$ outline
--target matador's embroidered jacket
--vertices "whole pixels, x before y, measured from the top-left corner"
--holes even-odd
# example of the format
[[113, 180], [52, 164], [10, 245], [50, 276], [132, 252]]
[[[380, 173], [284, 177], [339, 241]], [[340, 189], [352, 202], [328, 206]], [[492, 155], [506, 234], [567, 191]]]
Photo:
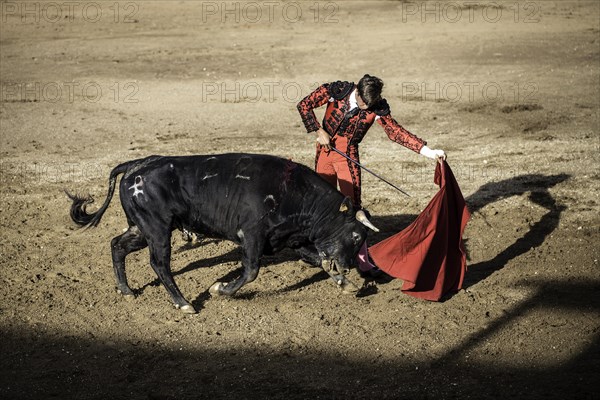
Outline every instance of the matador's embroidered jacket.
[[332, 138], [336, 135], [347, 137], [348, 143], [348, 153], [357, 153], [358, 146], [375, 120], [382, 126], [385, 132], [390, 139], [418, 153], [426, 142], [404, 128], [392, 118], [387, 100], [383, 99], [375, 106], [366, 110], [361, 110], [356, 107], [351, 110], [350, 96], [356, 87], [355, 83], [349, 82], [336, 81], [331, 83], [326, 83], [322, 85], [298, 103], [297, 107], [308, 133], [318, 130], [320, 126], [317, 120], [313, 109], [327, 104], [325, 115], [323, 120], [322, 127]]

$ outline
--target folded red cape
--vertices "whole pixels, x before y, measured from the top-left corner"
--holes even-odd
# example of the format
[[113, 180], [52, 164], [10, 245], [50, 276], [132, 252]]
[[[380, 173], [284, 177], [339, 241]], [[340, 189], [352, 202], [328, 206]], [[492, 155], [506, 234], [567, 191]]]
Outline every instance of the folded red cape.
[[434, 182], [441, 187], [425, 209], [412, 224], [400, 232], [370, 247], [369, 252], [376, 265], [392, 277], [404, 280], [402, 291], [412, 296], [438, 302], [445, 294], [455, 292], [461, 289], [466, 268], [466, 255], [462, 241], [462, 234], [470, 216], [460, 189], [448, 164], [444, 161], [436, 163]]

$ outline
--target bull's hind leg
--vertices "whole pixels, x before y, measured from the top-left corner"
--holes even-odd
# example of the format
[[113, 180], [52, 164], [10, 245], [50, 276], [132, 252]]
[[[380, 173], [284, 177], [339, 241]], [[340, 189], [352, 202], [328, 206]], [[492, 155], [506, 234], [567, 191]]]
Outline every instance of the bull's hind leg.
[[255, 280], [258, 274], [260, 266], [259, 261], [262, 254], [264, 244], [261, 240], [251, 239], [246, 239], [241, 229], [238, 234], [242, 242], [243, 250], [242, 264], [244, 268], [243, 272], [241, 276], [228, 283], [220, 282], [213, 284], [209, 290], [210, 293], [214, 295], [234, 295], [242, 286]]
[[127, 255], [135, 251], [141, 250], [147, 246], [147, 243], [145, 238], [136, 226], [130, 226], [126, 232], [112, 239], [111, 243], [112, 257], [117, 286], [117, 292], [125, 296], [134, 296], [134, 293], [128, 285], [125, 270], [125, 259]]
[[156, 273], [159, 279], [173, 300], [175, 307], [186, 313], [192, 314], [197, 312], [194, 308], [183, 296], [173, 278], [170, 267], [171, 245], [171, 233], [164, 232], [158, 235], [154, 235], [154, 240], [149, 240], [150, 258], [150, 262], [153, 269]]

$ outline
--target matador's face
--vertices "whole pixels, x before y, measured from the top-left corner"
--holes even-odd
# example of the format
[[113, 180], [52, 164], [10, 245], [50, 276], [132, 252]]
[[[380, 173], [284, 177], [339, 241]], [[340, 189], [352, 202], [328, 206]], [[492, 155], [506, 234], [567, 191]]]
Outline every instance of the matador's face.
[[362, 110], [364, 110], [368, 109], [368, 106], [364, 101], [358, 92], [357, 90], [356, 97], [358, 107]]

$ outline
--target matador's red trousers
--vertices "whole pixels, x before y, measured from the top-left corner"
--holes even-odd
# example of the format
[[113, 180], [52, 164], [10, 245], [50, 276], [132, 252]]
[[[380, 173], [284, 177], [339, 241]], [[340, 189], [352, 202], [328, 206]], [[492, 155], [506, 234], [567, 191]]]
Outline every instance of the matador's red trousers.
[[[339, 190], [353, 201], [354, 206], [359, 210], [361, 206], [361, 172], [358, 166], [334, 151], [328, 151], [317, 143], [316, 165], [315, 169], [317, 173], [335, 187], [339, 186]], [[331, 141], [331, 145], [357, 162], [359, 162], [358, 146], [348, 146], [348, 138], [336, 135]]]
[[[335, 187], [339, 186], [339, 190], [346, 196], [352, 199], [354, 206], [359, 210], [361, 206], [361, 172], [359, 167], [341, 155], [333, 151], [328, 151], [317, 143], [316, 165], [315, 169], [317, 173]], [[331, 145], [357, 162], [359, 162], [358, 146], [348, 146], [348, 138], [336, 135], [331, 141]], [[363, 271], [368, 271], [375, 266], [369, 262], [367, 251], [367, 242], [365, 241], [362, 246], [357, 257], [358, 267]]]

